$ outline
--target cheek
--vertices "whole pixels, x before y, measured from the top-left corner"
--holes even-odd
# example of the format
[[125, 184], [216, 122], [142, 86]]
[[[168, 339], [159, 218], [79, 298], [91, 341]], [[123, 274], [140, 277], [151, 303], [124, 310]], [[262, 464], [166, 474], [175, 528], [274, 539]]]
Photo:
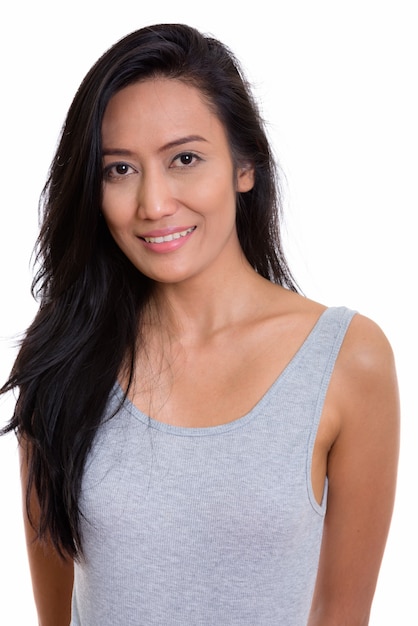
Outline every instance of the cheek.
[[109, 229], [116, 228], [122, 228], [129, 223], [135, 214], [136, 207], [133, 196], [125, 191], [111, 188], [105, 188], [103, 193], [101, 210]]
[[[214, 213], [220, 218], [229, 216], [231, 210], [235, 212], [236, 204], [236, 194], [232, 180], [228, 178], [223, 174], [211, 178], [200, 181], [198, 185], [194, 185], [193, 189], [185, 190], [183, 197], [187, 203], [198, 211], [200, 210], [208, 215]], [[191, 200], [187, 202], [186, 197]]]

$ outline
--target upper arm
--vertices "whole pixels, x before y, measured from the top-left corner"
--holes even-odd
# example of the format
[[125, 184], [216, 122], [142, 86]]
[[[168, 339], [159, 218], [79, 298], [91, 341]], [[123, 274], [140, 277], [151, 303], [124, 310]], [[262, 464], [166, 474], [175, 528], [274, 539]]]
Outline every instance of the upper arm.
[[27, 448], [22, 440], [19, 445], [25, 533], [28, 557], [35, 603], [37, 610], [39, 622], [39, 626], [68, 626], [71, 619], [71, 601], [73, 582], [73, 562], [69, 559], [64, 560], [57, 552], [52, 543], [46, 541], [39, 541], [37, 537], [36, 526], [39, 519], [39, 504], [33, 489], [31, 494], [30, 503], [31, 518], [34, 528], [29, 520], [26, 508], [26, 496], [28, 480]]
[[310, 626], [342, 625], [361, 626], [368, 624], [370, 609], [391, 519], [395, 492], [399, 442], [399, 402], [393, 354], [389, 344], [382, 332], [373, 322], [361, 316], [355, 316], [343, 345], [330, 387], [331, 403], [338, 415], [339, 425], [338, 434], [328, 456], [328, 501], [316, 588], [313, 602]]

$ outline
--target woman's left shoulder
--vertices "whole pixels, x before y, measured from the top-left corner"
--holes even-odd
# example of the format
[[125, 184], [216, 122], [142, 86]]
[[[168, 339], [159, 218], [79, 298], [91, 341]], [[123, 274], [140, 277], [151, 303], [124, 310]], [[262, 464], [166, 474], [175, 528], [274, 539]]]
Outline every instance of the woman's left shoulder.
[[381, 327], [374, 321], [368, 317], [359, 313], [355, 313], [349, 325], [341, 350], [339, 361], [351, 374], [357, 373], [362, 375], [382, 372], [386, 369], [394, 371], [394, 356], [391, 344]]
[[385, 423], [393, 434], [396, 429], [399, 418], [399, 399], [397, 378], [394, 354], [390, 343], [382, 329], [374, 320], [356, 312], [349, 324], [335, 367], [331, 383], [332, 394], [334, 405], [341, 420], [340, 425], [354, 432], [374, 432]]

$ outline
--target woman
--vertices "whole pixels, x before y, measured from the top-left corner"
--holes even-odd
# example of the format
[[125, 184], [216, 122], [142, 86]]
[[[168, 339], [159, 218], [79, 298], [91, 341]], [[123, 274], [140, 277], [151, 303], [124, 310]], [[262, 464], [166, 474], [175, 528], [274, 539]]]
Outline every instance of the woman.
[[44, 217], [38, 244], [39, 271], [34, 286], [40, 294], [40, 309], [23, 342], [10, 377], [2, 391], [20, 388], [15, 413], [6, 430], [15, 429], [20, 442], [28, 551], [39, 621], [42, 626], [189, 625], [289, 626], [366, 625], [393, 507], [398, 447], [398, 401], [392, 353], [385, 336], [373, 322], [345, 308], [328, 308], [299, 294], [283, 254], [278, 226], [279, 202], [274, 163], [257, 109], [234, 56], [219, 42], [183, 25], [159, 25], [138, 30], [120, 41], [101, 57], [84, 79], [71, 105], [43, 197]]

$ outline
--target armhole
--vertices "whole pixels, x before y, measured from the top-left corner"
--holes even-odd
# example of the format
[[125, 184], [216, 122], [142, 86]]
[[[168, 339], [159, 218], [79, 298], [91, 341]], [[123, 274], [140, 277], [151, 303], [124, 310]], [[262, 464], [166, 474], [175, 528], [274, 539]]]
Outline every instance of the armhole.
[[[327, 335], [329, 342], [329, 354], [325, 365], [321, 382], [319, 387], [317, 400], [308, 443], [308, 449], [306, 467], [306, 477], [308, 494], [311, 505], [315, 512], [324, 517], [326, 512], [328, 491], [328, 478], [325, 474], [325, 478], [323, 492], [321, 503], [318, 503], [315, 496], [312, 483], [312, 471], [313, 453], [327, 393], [336, 362], [344, 339], [352, 319], [357, 312], [345, 307], [339, 307], [328, 310], [333, 311], [333, 315], [332, 319], [328, 321]], [[333, 337], [333, 329], [337, 329]]]

